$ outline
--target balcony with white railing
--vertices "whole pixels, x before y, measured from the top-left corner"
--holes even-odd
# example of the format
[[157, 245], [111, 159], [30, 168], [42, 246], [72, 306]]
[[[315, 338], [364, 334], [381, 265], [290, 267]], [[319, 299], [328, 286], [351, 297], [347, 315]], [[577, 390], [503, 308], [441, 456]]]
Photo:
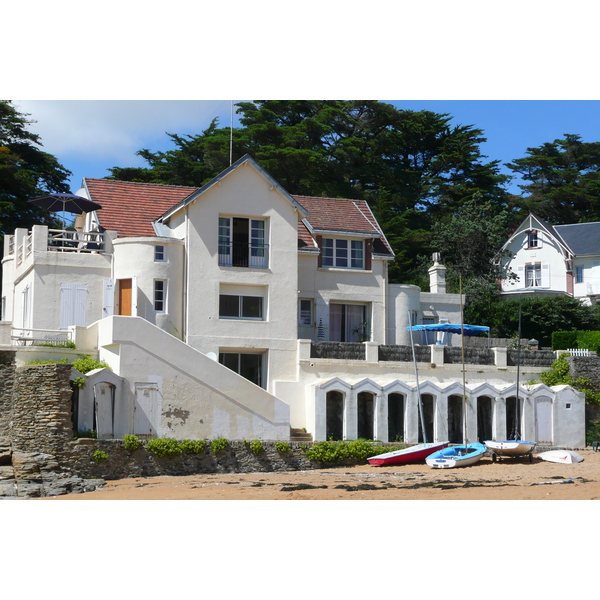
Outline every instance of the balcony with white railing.
[[586, 286], [587, 291], [586, 292], [588, 296], [595, 296], [600, 295], [600, 283], [588, 283]]
[[104, 249], [104, 234], [99, 232], [88, 232], [48, 229], [48, 243], [47, 248], [49, 251], [87, 253], [102, 252]]
[[219, 265], [223, 266], [266, 269], [268, 266], [268, 244], [260, 244], [252, 243], [248, 244], [242, 243], [225, 243], [221, 242], [219, 245]]

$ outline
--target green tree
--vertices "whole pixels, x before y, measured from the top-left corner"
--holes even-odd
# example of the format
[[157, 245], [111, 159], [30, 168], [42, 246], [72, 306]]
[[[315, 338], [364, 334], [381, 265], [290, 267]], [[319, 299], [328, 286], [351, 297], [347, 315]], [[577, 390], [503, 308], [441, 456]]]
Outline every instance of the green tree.
[[[418, 256], [431, 254], [432, 224], [447, 212], [455, 210], [464, 200], [478, 191], [501, 211], [507, 204], [508, 196], [504, 189], [508, 176], [500, 174], [498, 162], [485, 162], [479, 146], [485, 141], [482, 131], [469, 125], [450, 126], [451, 117], [446, 114], [400, 110], [389, 104], [375, 101], [312, 101], [265, 100], [237, 104], [241, 126], [233, 131], [233, 160], [249, 153], [291, 194], [365, 199], [370, 203], [397, 255], [390, 271], [391, 281], [419, 281]], [[144, 169], [110, 169], [112, 178], [183, 185], [202, 185], [229, 165], [230, 128], [220, 128], [215, 120], [208, 129], [195, 136], [169, 134], [176, 147], [167, 152], [138, 151], [150, 166]]]
[[39, 223], [57, 224], [48, 212], [27, 202], [30, 198], [53, 192], [69, 192], [68, 178], [72, 174], [62, 166], [54, 156], [41, 150], [42, 145], [39, 136], [27, 130], [27, 126], [34, 122], [27, 119], [28, 115], [19, 113], [10, 101], [0, 101], [0, 237], [11, 232], [18, 227], [29, 227]]
[[565, 134], [564, 139], [558, 139], [535, 148], [527, 148], [525, 157], [506, 164], [512, 171], [519, 174], [527, 183], [519, 186], [527, 195], [513, 198], [513, 202], [523, 211], [522, 218], [528, 212], [532, 212], [553, 224], [600, 221], [600, 142], [585, 143], [579, 135]]
[[[550, 347], [552, 343], [552, 332], [559, 331], [600, 330], [600, 310], [595, 306], [585, 306], [578, 299], [567, 296], [557, 296], [549, 298], [523, 298], [521, 302], [522, 309], [521, 326], [522, 338], [537, 339], [541, 346]], [[482, 297], [471, 303], [465, 310], [465, 322], [490, 326], [492, 337], [505, 337], [510, 338], [516, 336], [518, 332], [519, 299], [497, 301], [488, 297]]]
[[433, 225], [433, 248], [442, 255], [442, 261], [447, 268], [447, 282], [449, 291], [459, 292], [459, 280], [462, 279], [462, 290], [466, 297], [466, 309], [470, 303], [479, 301], [494, 302], [498, 299], [498, 278], [510, 277], [511, 273], [501, 272], [498, 259], [498, 250], [506, 240], [509, 231], [508, 227], [511, 220], [511, 214], [507, 209], [499, 211], [491, 200], [484, 200], [481, 192], [477, 192], [471, 197], [466, 199], [458, 209], [446, 215]]

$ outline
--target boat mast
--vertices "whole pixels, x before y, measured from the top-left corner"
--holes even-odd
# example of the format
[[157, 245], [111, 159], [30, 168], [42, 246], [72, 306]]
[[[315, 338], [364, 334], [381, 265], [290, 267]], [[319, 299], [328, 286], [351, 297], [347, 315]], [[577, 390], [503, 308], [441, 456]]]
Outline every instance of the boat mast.
[[462, 369], [463, 391], [463, 438], [465, 446], [468, 442], [467, 431], [467, 411], [466, 380], [465, 367], [464, 344], [465, 335], [464, 326], [463, 304], [462, 289], [462, 275], [459, 273], [459, 283], [460, 305], [461, 335], [461, 347]]
[[516, 440], [521, 439], [520, 432], [520, 395], [519, 395], [521, 350], [521, 327], [522, 305], [522, 296], [520, 293], [519, 298], [518, 332], [517, 351], [517, 365], [516, 388], [516, 404], [515, 427], [513, 433], [513, 439]]
[[412, 352], [414, 369], [416, 382], [417, 396], [421, 423], [423, 435], [423, 440], [426, 445], [427, 443], [426, 428], [425, 423], [419, 384], [417, 364], [413, 336], [412, 321], [410, 309], [408, 312], [407, 310], [411, 344]]

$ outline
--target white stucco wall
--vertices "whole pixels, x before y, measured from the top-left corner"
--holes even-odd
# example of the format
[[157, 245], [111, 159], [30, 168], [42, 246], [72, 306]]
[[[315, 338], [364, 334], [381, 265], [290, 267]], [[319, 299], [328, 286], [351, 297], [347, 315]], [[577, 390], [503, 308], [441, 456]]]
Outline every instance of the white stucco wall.
[[[184, 271], [185, 249], [183, 240], [163, 237], [137, 237], [133, 238], [118, 238], [113, 241], [115, 293], [115, 312], [118, 313], [118, 280], [136, 278], [137, 290], [137, 315], [145, 319], [177, 337], [183, 336], [184, 282]], [[166, 282], [165, 310], [157, 312], [154, 308], [154, 280], [162, 280]], [[155, 261], [155, 249], [157, 245], [164, 246], [164, 261]]]
[[509, 268], [520, 278], [512, 282], [508, 279], [502, 280], [502, 292], [508, 292], [525, 287], [526, 283], [525, 276], [525, 264], [541, 263], [543, 270], [546, 265], [549, 273], [549, 285], [539, 287], [540, 291], [544, 290], [567, 291], [567, 283], [565, 258], [563, 249], [543, 231], [538, 231], [538, 239], [541, 243], [541, 247], [527, 248], [527, 242], [528, 236], [527, 231], [520, 231], [509, 243], [507, 250], [513, 258], [508, 261]]
[[[187, 298], [185, 330], [187, 343], [205, 353], [225, 351], [262, 354], [268, 382], [277, 379], [287, 379], [294, 373], [296, 362], [296, 314], [298, 282], [297, 239], [298, 213], [292, 203], [267, 181], [250, 165], [246, 164], [230, 173], [219, 183], [206, 191], [185, 209], [189, 219], [187, 223]], [[219, 216], [228, 217], [257, 218], [265, 220], [268, 249], [268, 268], [237, 267], [219, 265], [218, 254]], [[234, 293], [264, 296], [264, 320], [228, 319], [219, 317], [219, 296], [222, 289], [226, 293]]]

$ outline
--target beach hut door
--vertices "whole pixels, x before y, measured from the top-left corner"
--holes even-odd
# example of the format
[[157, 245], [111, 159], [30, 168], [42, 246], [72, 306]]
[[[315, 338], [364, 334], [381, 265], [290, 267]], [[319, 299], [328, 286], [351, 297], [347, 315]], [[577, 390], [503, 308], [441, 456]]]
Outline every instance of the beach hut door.
[[539, 443], [553, 443], [552, 424], [552, 402], [550, 398], [538, 398], [536, 401], [535, 410], [536, 432], [536, 441]]
[[158, 398], [158, 385], [154, 383], [135, 383], [134, 416], [134, 435], [146, 437], [151, 437], [156, 435], [155, 416], [157, 412]]

